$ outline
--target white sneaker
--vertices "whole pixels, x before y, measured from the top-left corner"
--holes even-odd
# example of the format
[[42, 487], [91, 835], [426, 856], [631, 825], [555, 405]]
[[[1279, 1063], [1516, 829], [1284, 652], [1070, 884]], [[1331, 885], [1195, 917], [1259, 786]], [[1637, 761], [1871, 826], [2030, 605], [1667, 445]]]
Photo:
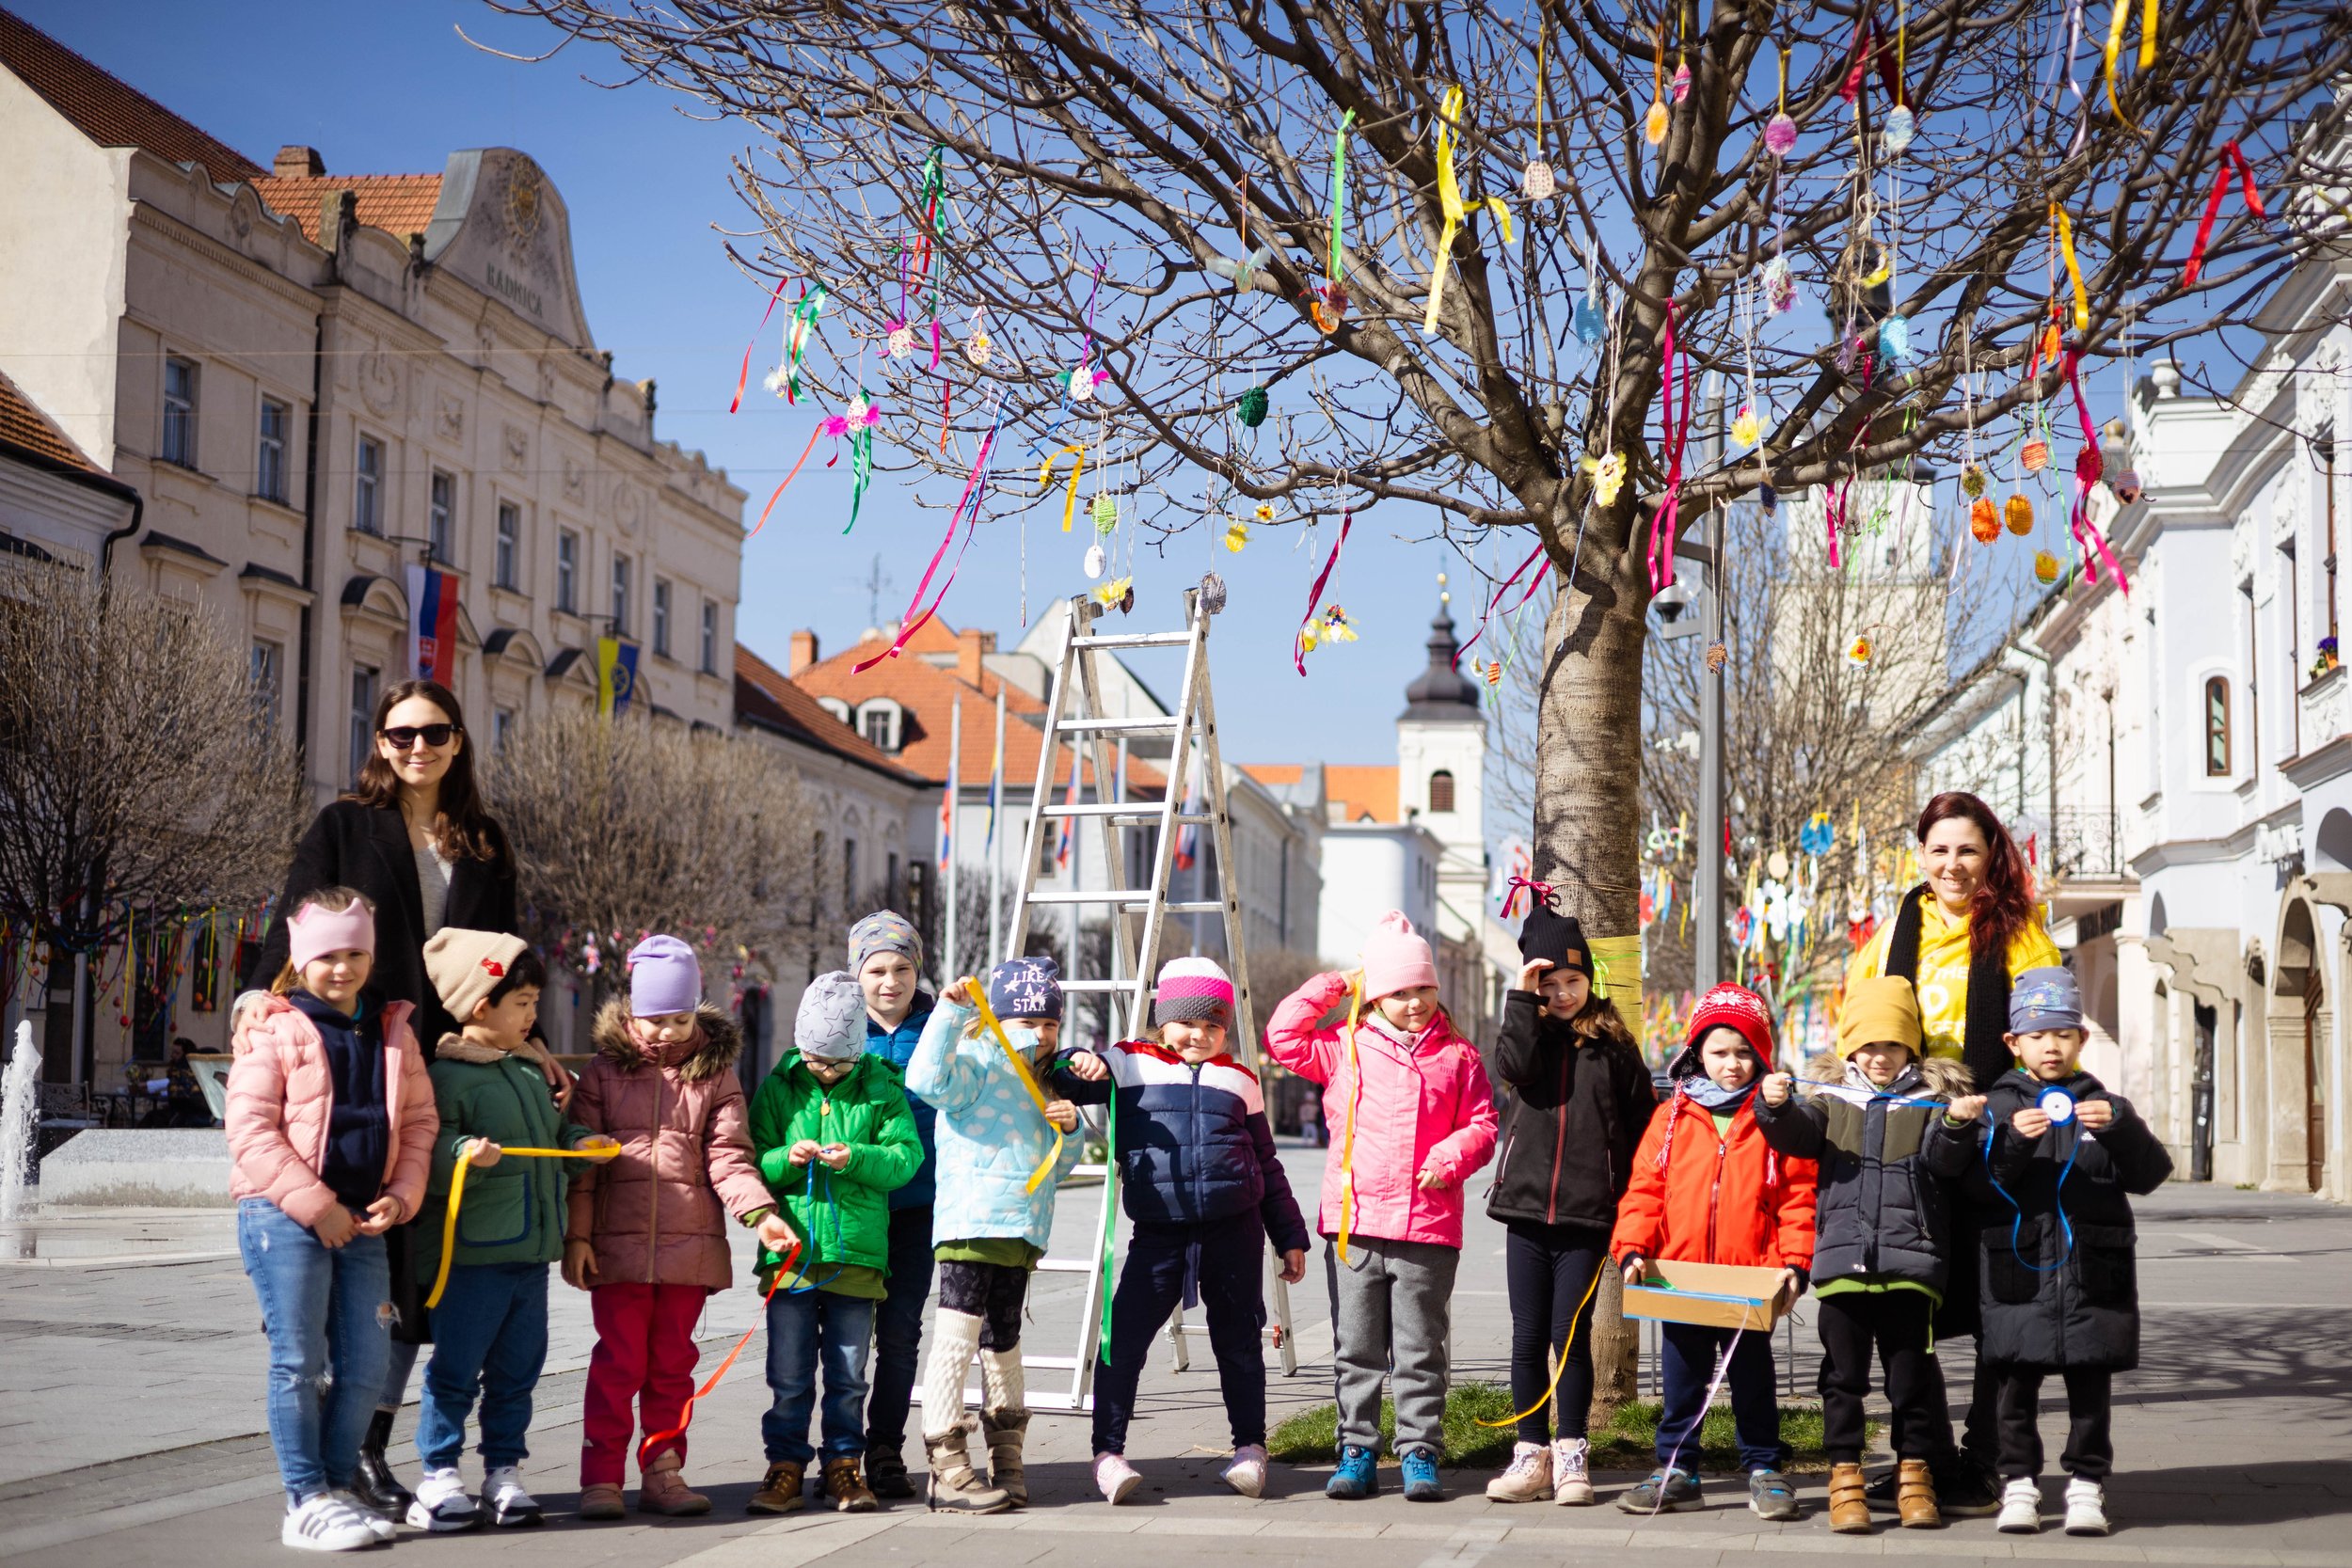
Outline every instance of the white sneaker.
[[1551, 1471], [1554, 1487], [1553, 1502], [1565, 1506], [1586, 1506], [1595, 1502], [1595, 1495], [1589, 1473], [1589, 1440], [1585, 1438], [1556, 1438], [1551, 1448]]
[[294, 1549], [323, 1552], [337, 1552], [362, 1549], [375, 1545], [380, 1538], [359, 1513], [329, 1492], [316, 1493], [287, 1513], [281, 1527], [280, 1544]]
[[473, 1498], [467, 1493], [459, 1471], [454, 1466], [426, 1470], [416, 1489], [406, 1521], [412, 1527], [437, 1533], [453, 1532], [474, 1528], [481, 1521], [481, 1513]]
[[481, 1497], [490, 1514], [490, 1524], [501, 1528], [535, 1527], [544, 1523], [540, 1507], [522, 1485], [517, 1466], [497, 1466], [486, 1471]]
[[1247, 1497], [1257, 1498], [1263, 1496], [1267, 1474], [1268, 1453], [1263, 1445], [1247, 1445], [1235, 1449], [1232, 1461], [1222, 1473], [1221, 1479], [1236, 1493]]
[[2004, 1486], [1996, 1526], [1998, 1530], [2009, 1533], [2037, 1533], [2040, 1528], [2040, 1494], [2038, 1481], [2032, 1478], [2018, 1478], [2008, 1481]]
[[389, 1542], [395, 1539], [398, 1531], [394, 1522], [369, 1507], [348, 1489], [330, 1489], [329, 1495], [344, 1504], [369, 1525], [379, 1541]]
[[1501, 1502], [1528, 1502], [1543, 1500], [1550, 1492], [1552, 1481], [1549, 1448], [1547, 1444], [1521, 1440], [1515, 1443], [1511, 1462], [1507, 1468], [1486, 1483], [1485, 1494], [1489, 1500]]
[[1095, 1456], [1093, 1473], [1095, 1481], [1108, 1504], [1116, 1505], [1123, 1501], [1140, 1482], [1142, 1478], [1128, 1463], [1122, 1455], [1103, 1451]]
[[2099, 1481], [2077, 1477], [2070, 1480], [2065, 1496], [2065, 1532], [2072, 1535], [2107, 1535], [2110, 1528], [2104, 1507], [2104, 1486]]

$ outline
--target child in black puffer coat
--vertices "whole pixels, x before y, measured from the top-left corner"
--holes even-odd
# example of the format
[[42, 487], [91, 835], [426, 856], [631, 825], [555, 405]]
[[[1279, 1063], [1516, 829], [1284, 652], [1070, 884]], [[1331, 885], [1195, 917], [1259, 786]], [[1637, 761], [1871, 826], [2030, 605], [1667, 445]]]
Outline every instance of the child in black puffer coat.
[[[1586, 1427], [1593, 1383], [1591, 1334], [1595, 1284], [1643, 1133], [1658, 1105], [1650, 1076], [1613, 1003], [1593, 993], [1590, 949], [1579, 922], [1537, 902], [1519, 936], [1524, 965], [1518, 988], [1507, 993], [1494, 1064], [1513, 1101], [1486, 1212], [1506, 1226], [1506, 1274], [1513, 1322], [1512, 1393], [1519, 1418], [1512, 1465], [1486, 1488], [1490, 1500], [1592, 1503]], [[1546, 1408], [1555, 1355], [1561, 1359], [1557, 1386]]]
[[2087, 1035], [2075, 978], [2062, 968], [2042, 968], [2021, 973], [2012, 989], [2009, 1042], [2019, 1063], [1983, 1096], [1956, 1101], [1947, 1117], [1960, 1123], [1985, 1113], [1989, 1126], [1969, 1140], [1939, 1139], [1929, 1156], [1938, 1170], [1988, 1184], [1981, 1253], [1979, 1356], [1997, 1369], [2002, 1531], [2029, 1533], [2039, 1529], [2039, 1481], [2043, 1456], [2037, 1418], [2041, 1386], [2049, 1371], [2062, 1373], [2068, 1399], [2071, 1430], [2061, 1462], [2071, 1478], [2066, 1496], [2066, 1529], [2073, 1534], [2105, 1534], [2104, 1482], [2112, 1466], [2111, 1386], [2113, 1373], [2137, 1366], [2139, 1332], [2132, 1196], [2151, 1193], [2172, 1174], [2171, 1157], [2131, 1106], [2078, 1067]]

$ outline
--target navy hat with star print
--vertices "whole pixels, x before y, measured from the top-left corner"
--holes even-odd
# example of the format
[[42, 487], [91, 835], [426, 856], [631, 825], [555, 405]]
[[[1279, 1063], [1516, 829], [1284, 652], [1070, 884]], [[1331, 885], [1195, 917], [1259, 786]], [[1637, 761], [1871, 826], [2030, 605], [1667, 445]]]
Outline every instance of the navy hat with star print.
[[1009, 958], [991, 970], [988, 986], [989, 1007], [1001, 1019], [1059, 1020], [1063, 1010], [1063, 998], [1057, 963], [1050, 955]]

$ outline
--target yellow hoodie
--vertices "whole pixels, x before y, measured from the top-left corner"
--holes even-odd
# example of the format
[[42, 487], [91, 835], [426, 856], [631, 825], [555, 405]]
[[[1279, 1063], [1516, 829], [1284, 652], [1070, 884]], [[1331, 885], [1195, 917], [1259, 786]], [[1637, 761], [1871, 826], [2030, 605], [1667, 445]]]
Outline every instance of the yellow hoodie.
[[[1967, 920], [1952, 921], [1940, 903], [1931, 894], [1923, 896], [1916, 991], [1928, 1055], [1959, 1057], [1963, 1053], [1970, 953], [1970, 927]], [[2035, 967], [2059, 965], [2062, 958], [2038, 915], [2011, 940], [2007, 964], [2012, 976]], [[1885, 919], [1849, 964], [1844, 982], [1850, 990], [1859, 981], [1883, 977], [1896, 921]]]

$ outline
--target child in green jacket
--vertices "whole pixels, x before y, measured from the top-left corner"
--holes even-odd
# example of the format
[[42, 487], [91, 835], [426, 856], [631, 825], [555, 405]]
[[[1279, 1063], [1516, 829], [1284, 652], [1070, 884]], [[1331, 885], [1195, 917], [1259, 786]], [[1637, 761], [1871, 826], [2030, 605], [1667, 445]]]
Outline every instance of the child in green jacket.
[[472, 1528], [482, 1518], [457, 1470], [467, 1419], [479, 1394], [485, 1500], [495, 1526], [538, 1525], [541, 1511], [518, 1480], [535, 1387], [548, 1346], [548, 1273], [561, 1254], [570, 1160], [502, 1157], [505, 1147], [618, 1150], [618, 1144], [567, 1119], [554, 1102], [529, 1037], [545, 974], [541, 961], [517, 936], [444, 927], [424, 946], [424, 964], [444, 1006], [463, 1029], [442, 1037], [430, 1072], [440, 1121], [414, 1255], [419, 1278], [429, 1290], [439, 1277], [453, 1175], [461, 1152], [469, 1155], [445, 1286], [430, 1316], [434, 1346], [424, 1381], [416, 1443], [425, 1471], [407, 1517], [411, 1526], [437, 1532]]
[[[914, 1179], [923, 1160], [922, 1145], [898, 1074], [885, 1061], [866, 1056], [866, 1003], [857, 980], [843, 971], [816, 976], [800, 1000], [793, 1054], [783, 1057], [755, 1096], [749, 1124], [759, 1169], [803, 1247], [790, 1276], [769, 1296], [767, 1377], [774, 1400], [761, 1420], [768, 1471], [749, 1508], [758, 1513], [790, 1513], [803, 1508], [804, 1469], [817, 1453], [807, 1438], [819, 1360], [823, 1367], [823, 1487], [840, 1511], [873, 1511], [878, 1502], [862, 1477], [867, 1359], [876, 1305], [884, 1296], [889, 1257], [889, 1195]], [[763, 1247], [760, 1267], [764, 1284], [783, 1261]]]

